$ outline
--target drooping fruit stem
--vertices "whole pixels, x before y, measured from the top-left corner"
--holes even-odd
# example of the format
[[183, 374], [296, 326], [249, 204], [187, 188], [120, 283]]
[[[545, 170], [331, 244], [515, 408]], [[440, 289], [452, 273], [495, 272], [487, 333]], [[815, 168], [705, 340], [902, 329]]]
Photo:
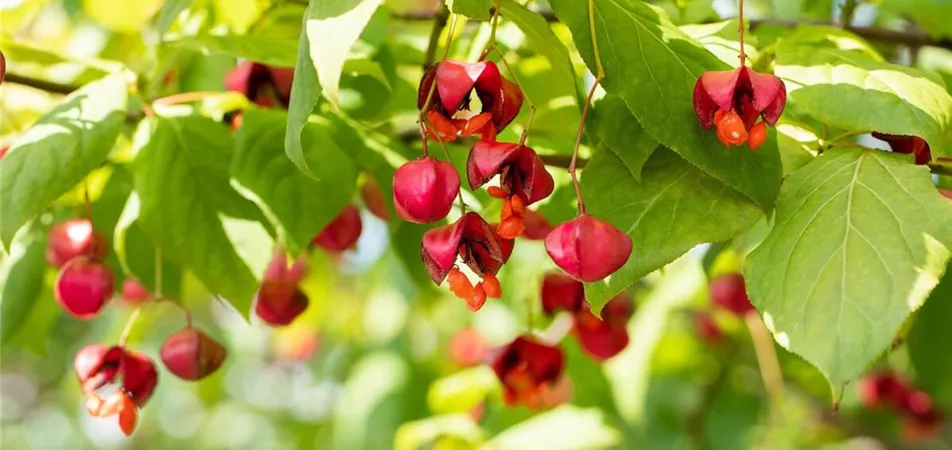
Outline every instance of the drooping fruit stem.
[[489, 40], [486, 47], [481, 54], [478, 61], [483, 61], [489, 53], [495, 46], [496, 36], [498, 25], [502, 0], [495, 0], [493, 10], [493, 14], [491, 20], [491, 32]]
[[771, 408], [772, 416], [776, 418], [782, 414], [782, 406], [784, 395], [784, 383], [777, 357], [772, 336], [756, 311], [750, 311], [743, 315], [751, 335], [756, 357], [766, 391], [771, 399]]
[[[433, 133], [439, 143], [444, 153], [447, 162], [452, 165], [452, 158], [445, 143], [439, 133]], [[424, 130], [423, 125], [433, 128], [433, 127], [425, 117], [421, 117], [421, 131], [423, 134], [424, 156], [428, 156], [426, 151], [427, 141], [427, 137]], [[458, 192], [458, 197], [461, 213], [465, 213], [466, 209], [466, 205], [463, 199], [461, 188]]]
[[744, 66], [746, 62], [746, 56], [744, 42], [744, 36], [745, 30], [743, 8], [744, 4], [744, 0], [738, 0], [738, 21], [739, 43], [739, 54], [740, 66]]
[[[84, 208], [85, 219], [89, 222], [91, 227], [93, 223], [92, 207], [89, 191], [89, 183], [88, 178], [85, 178], [83, 182]], [[98, 249], [96, 247], [97, 243], [97, 239], [90, 239], [90, 250], [92, 254], [97, 254]]]
[[596, 34], [595, 23], [594, 16], [595, 18], [594, 0], [589, 0], [588, 7], [589, 5], [589, 18], [590, 32], [592, 41], [594, 57], [595, 59], [597, 72], [596, 75], [597, 80], [602, 80], [605, 76], [604, 69], [600, 58], [600, 54]]
[[189, 103], [203, 100], [209, 97], [220, 96], [223, 92], [215, 91], [197, 91], [193, 92], [187, 92], [175, 94], [157, 99], [153, 101], [153, 106], [165, 106], [182, 103]]
[[458, 17], [458, 15], [451, 13], [451, 19], [447, 37], [447, 42], [443, 53], [442, 60], [446, 60], [448, 56], [454, 38]]
[[604, 76], [600, 74], [595, 80], [591, 88], [588, 93], [582, 112], [579, 125], [575, 144], [571, 161], [568, 168], [568, 171], [572, 179], [577, 198], [579, 214], [585, 214], [585, 209], [577, 176], [577, 165], [579, 148], [584, 130], [585, 121], [596, 89]]
[[182, 305], [175, 301], [164, 297], [162, 291], [163, 274], [162, 263], [162, 255], [160, 249], [156, 249], [154, 261], [154, 278], [155, 288], [149, 301], [140, 304], [128, 319], [119, 338], [118, 345], [124, 347], [132, 330], [143, 310], [147, 306], [153, 301], [156, 302], [166, 301], [172, 304], [183, 312], [185, 316], [187, 327], [192, 327], [192, 319], [190, 311]]
[[589, 91], [582, 111], [572, 158], [569, 164], [568, 171], [572, 179], [576, 193], [579, 213], [579, 215], [585, 214], [585, 209], [577, 176], [577, 171], [578, 153], [584, 129], [585, 120], [591, 105], [594, 94], [599, 84], [606, 77], [602, 64], [596, 34], [594, 0], [589, 0], [588, 5], [590, 32], [591, 36], [596, 67], [595, 79], [592, 86]]
[[138, 307], [134, 310], [132, 314], [127, 321], [123, 329], [118, 342], [118, 347], [125, 347], [128, 338], [143, 309], [148, 303], [144, 303]]
[[519, 144], [524, 145], [527, 139], [535, 113], [537, 109], [534, 103], [523, 88], [515, 73], [506, 59], [505, 56], [498, 46], [494, 45], [490, 48], [496, 52], [499, 56], [510, 77], [522, 94], [525, 101], [529, 109], [529, 116], [520, 139]]

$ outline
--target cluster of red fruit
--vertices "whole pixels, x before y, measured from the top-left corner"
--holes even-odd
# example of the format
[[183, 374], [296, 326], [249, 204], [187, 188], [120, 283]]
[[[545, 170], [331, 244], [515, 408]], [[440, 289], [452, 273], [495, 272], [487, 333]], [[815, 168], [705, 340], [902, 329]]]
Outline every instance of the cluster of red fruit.
[[[255, 314], [264, 322], [273, 326], [286, 326], [306, 310], [310, 300], [300, 287], [300, 283], [307, 273], [306, 259], [302, 256], [291, 262], [283, 248], [277, 247], [262, 278], [254, 305]], [[333, 254], [337, 254], [355, 247], [363, 228], [359, 210], [355, 205], [348, 205], [343, 211], [312, 239], [311, 243]]]
[[[746, 289], [744, 277], [738, 273], [727, 273], [716, 277], [709, 283], [709, 292], [712, 304], [716, 308], [727, 311], [738, 317], [742, 318], [755, 310], [749, 299]], [[693, 314], [693, 323], [696, 334], [704, 342], [710, 344], [717, 344], [724, 336], [723, 332], [718, 325], [710, 311], [698, 311]]]
[[[158, 372], [152, 360], [145, 355], [129, 350], [123, 345], [110, 346], [92, 344], [84, 347], [75, 355], [74, 368], [86, 400], [86, 407], [89, 414], [96, 417], [108, 417], [117, 415], [120, 429], [127, 435], [131, 435], [136, 428], [139, 408], [144, 407], [158, 384]], [[184, 380], [197, 381], [215, 372], [223, 363], [227, 353], [222, 345], [199, 330], [189, 326], [168, 337], [160, 349], [160, 357], [167, 369], [176, 376]]]
[[[577, 279], [590, 282], [602, 279], [620, 268], [627, 260], [631, 250], [630, 238], [609, 224], [584, 214], [551, 230], [543, 218], [527, 208], [552, 194], [554, 182], [537, 153], [523, 143], [505, 143], [496, 140], [496, 135], [515, 119], [523, 104], [523, 95], [517, 84], [503, 77], [495, 63], [488, 61], [470, 63], [446, 60], [433, 65], [423, 75], [418, 92], [418, 107], [424, 120], [425, 137], [445, 143], [461, 136], [478, 135], [479, 139], [470, 150], [467, 162], [467, 178], [471, 189], [481, 188], [498, 176], [498, 185], [488, 186], [489, 195], [503, 201], [499, 223], [493, 226], [476, 212], [466, 212], [454, 223], [429, 230], [424, 235], [421, 247], [422, 259], [433, 281], [439, 285], [446, 279], [451, 291], [465, 301], [470, 310], [478, 311], [488, 298], [499, 298], [503, 294], [496, 274], [510, 257], [517, 236], [539, 239], [544, 233], [546, 249], [556, 264]], [[453, 165], [425, 155], [419, 159], [405, 164], [396, 171], [393, 180], [393, 199], [399, 217], [407, 221], [425, 224], [437, 222], [448, 215], [460, 190], [460, 178]], [[475, 93], [481, 104], [480, 114], [470, 112], [470, 98]], [[474, 285], [460, 268], [459, 261], [480, 279]]]
[[785, 107], [786, 99], [786, 91], [784, 83], [776, 76], [769, 74], [761, 74], [743, 66], [730, 71], [713, 71], [704, 73], [697, 81], [693, 95], [695, 111], [699, 122], [706, 130], [716, 126], [716, 137], [728, 148], [733, 145], [739, 146], [747, 143], [752, 152], [765, 142], [767, 135], [767, 125], [775, 126]]
[[893, 371], [887, 370], [867, 375], [858, 382], [858, 394], [860, 402], [868, 409], [879, 409], [886, 408], [901, 416], [903, 420], [903, 433], [906, 438], [914, 441], [932, 436], [939, 431], [942, 420], [942, 415], [935, 407], [930, 396], [926, 393], [915, 388]]
[[591, 312], [584, 295], [584, 287], [582, 283], [569, 276], [559, 273], [549, 273], [544, 276], [541, 293], [542, 310], [550, 318], [560, 311], [566, 311], [573, 316], [573, 333], [579, 341], [583, 350], [594, 359], [602, 361], [613, 357], [622, 351], [629, 343], [627, 324], [633, 313], [633, 301], [625, 294], [620, 294], [609, 301], [602, 310], [600, 319]]
[[[112, 270], [103, 262], [110, 247], [105, 237], [94, 229], [90, 221], [81, 219], [59, 222], [50, 231], [46, 255], [48, 262], [60, 269], [54, 287], [55, 298], [69, 314], [85, 321], [99, 315], [114, 294], [114, 279]], [[118, 415], [120, 428], [127, 434], [131, 434], [137, 424], [138, 408], [145, 405], [156, 385], [158, 373], [151, 359], [128, 349], [122, 344], [110, 347], [94, 343], [85, 347], [75, 357], [75, 368], [86, 398], [88, 413], [98, 417]], [[286, 253], [278, 248], [266, 271], [255, 302], [255, 314], [269, 325], [280, 326], [287, 325], [308, 307], [308, 299], [298, 286], [306, 271], [305, 260], [299, 259], [289, 267]], [[160, 350], [160, 358], [171, 373], [185, 380], [199, 380], [216, 371], [224, 362], [227, 352], [221, 344], [190, 324], [166, 339]], [[314, 238], [313, 243], [332, 252], [339, 252], [354, 246], [362, 228], [358, 209], [349, 205], [341, 214]], [[133, 279], [123, 281], [123, 296], [134, 302], [144, 301], [152, 296], [147, 289]]]
[[[556, 346], [529, 335], [519, 336], [507, 345], [497, 348], [491, 348], [484, 338], [477, 330], [465, 329], [457, 333], [450, 342], [450, 356], [457, 363], [464, 366], [472, 366], [485, 363], [490, 366], [502, 384], [504, 401], [510, 406], [520, 404], [531, 409], [547, 408], [556, 406], [569, 400], [572, 393], [572, 386], [570, 378], [564, 375], [565, 359], [564, 352]], [[483, 408], [480, 404], [471, 413], [476, 421], [481, 414]]]
[[[67, 312], [78, 318], [86, 320], [97, 316], [113, 296], [114, 280], [112, 271], [103, 263], [108, 251], [108, 243], [105, 237], [93, 229], [91, 221], [81, 219], [62, 222], [52, 226], [45, 255], [49, 263], [60, 269], [54, 287], [55, 298]], [[109, 347], [97, 344], [85, 346], [76, 356], [74, 366], [86, 399], [87, 410], [92, 416], [105, 417], [117, 415], [120, 428], [128, 435], [135, 429], [138, 419], [138, 408], [145, 405], [156, 386], [158, 373], [151, 359], [144, 355], [129, 350], [123, 345]], [[161, 346], [160, 355], [165, 366], [174, 375], [187, 380], [198, 380], [216, 371], [226, 358], [226, 351], [223, 346], [199, 330], [189, 325], [168, 337]], [[123, 284], [123, 292], [136, 300], [149, 296], [147, 290], [134, 280], [128, 279]], [[117, 386], [112, 384], [121, 376], [122, 382]]]
[[[254, 305], [255, 314], [264, 322], [273, 326], [286, 326], [306, 310], [310, 300], [299, 286], [307, 271], [305, 257], [299, 257], [292, 262], [283, 248], [277, 247], [262, 278]], [[251, 61], [244, 61], [225, 76], [224, 84], [228, 90], [238, 92], [260, 107], [288, 109], [294, 72], [293, 68], [274, 67]], [[338, 254], [355, 246], [363, 228], [359, 210], [355, 205], [348, 205], [340, 214], [312, 239], [311, 243], [333, 254]], [[362, 192], [366, 204], [374, 214], [386, 220], [388, 215], [382, 203], [382, 197], [373, 181], [364, 185]], [[229, 119], [234, 130], [241, 126], [241, 112], [235, 112]]]
[[[571, 394], [571, 382], [564, 373], [565, 363], [565, 352], [556, 345], [530, 335], [522, 335], [501, 348], [491, 349], [482, 336], [474, 330], [463, 330], [450, 341], [450, 353], [454, 361], [466, 366], [488, 362], [503, 386], [504, 401], [511, 406], [519, 404], [531, 409], [551, 407], [568, 400]], [[627, 324], [633, 312], [633, 304], [630, 298], [623, 294], [614, 298], [603, 308], [601, 319], [592, 314], [584, 297], [583, 283], [559, 272], [545, 275], [541, 291], [542, 310], [550, 317], [563, 310], [572, 316], [572, 332], [587, 355], [598, 361], [604, 361], [620, 353], [629, 343]]]

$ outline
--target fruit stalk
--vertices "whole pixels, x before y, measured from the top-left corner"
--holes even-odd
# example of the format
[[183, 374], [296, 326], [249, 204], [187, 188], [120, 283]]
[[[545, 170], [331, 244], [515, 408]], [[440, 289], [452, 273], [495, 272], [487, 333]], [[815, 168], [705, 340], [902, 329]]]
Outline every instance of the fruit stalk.
[[774, 419], [780, 420], [782, 416], [782, 407], [784, 395], [784, 382], [774, 346], [773, 338], [756, 311], [752, 310], [745, 314], [744, 318], [751, 335], [756, 357], [763, 381], [765, 389], [768, 393], [772, 403], [771, 408]]
[[746, 56], [744, 44], [744, 34], [745, 30], [744, 21], [744, 16], [743, 12], [744, 0], [738, 0], [738, 21], [739, 43], [739, 54], [740, 66], [744, 66], [746, 62]]
[[585, 214], [585, 209], [577, 176], [578, 153], [584, 129], [585, 121], [592, 102], [592, 99], [596, 90], [604, 75], [600, 73], [596, 78], [589, 92], [582, 111], [574, 148], [572, 158], [569, 164], [568, 171], [572, 179], [577, 198], [578, 210], [579, 215]]
[[527, 119], [526, 124], [520, 138], [519, 144], [524, 146], [528, 137], [529, 131], [537, 109], [535, 105], [527, 94], [520, 83], [515, 73], [512, 69], [501, 50], [494, 43], [491, 49], [498, 54], [510, 77], [517, 87], [519, 91], [523, 93], [523, 97], [529, 109], [529, 115]]

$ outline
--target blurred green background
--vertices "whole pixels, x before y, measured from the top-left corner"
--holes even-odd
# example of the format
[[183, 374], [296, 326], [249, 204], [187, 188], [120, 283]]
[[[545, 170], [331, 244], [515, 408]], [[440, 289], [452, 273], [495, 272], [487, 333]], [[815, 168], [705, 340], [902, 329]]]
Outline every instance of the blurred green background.
[[[118, 297], [100, 318], [83, 323], [63, 313], [52, 297], [53, 268], [44, 270], [44, 288], [29, 310], [4, 339], [0, 361], [0, 447], [7, 449], [141, 448], [146, 449], [542, 449], [807, 449], [952, 448], [952, 431], [946, 425], [938, 436], [915, 442], [903, 438], [901, 421], [887, 413], [860, 408], [854, 386], [847, 387], [838, 414], [834, 414], [828, 386], [819, 372], [795, 356], [776, 348], [786, 383], [781, 401], [768, 399], [746, 323], [728, 313], [710, 310], [707, 287], [710, 275], [734, 268], [736, 255], [755, 245], [765, 231], [761, 226], [729, 245], [701, 246], [632, 288], [637, 310], [629, 325], [631, 345], [604, 365], [589, 359], [570, 336], [562, 341], [573, 391], [569, 402], [544, 412], [504, 406], [497, 381], [486, 366], [464, 367], [452, 357], [450, 343], [462, 329], [476, 329], [491, 346], [501, 346], [530, 329], [545, 330], [551, 322], [540, 314], [539, 291], [542, 274], [554, 269], [540, 242], [521, 241], [501, 276], [505, 299], [489, 301], [478, 315], [424, 277], [417, 260], [419, 228], [392, 226], [362, 209], [364, 229], [356, 250], [337, 256], [315, 250], [309, 255], [310, 272], [303, 286], [312, 303], [308, 311], [287, 329], [271, 329], [253, 318], [250, 324], [225, 302], [208, 295], [191, 275], [175, 279], [182, 303], [192, 309], [196, 325], [225, 344], [230, 354], [223, 369], [200, 383], [183, 382], [162, 370], [156, 395], [142, 412], [139, 429], [131, 439], [123, 436], [112, 419], [93, 419], [86, 414], [72, 368], [73, 354], [86, 343], [114, 343], [135, 306]], [[237, 64], [233, 48], [222, 49], [210, 35], [222, 32], [263, 36], [294, 44], [300, 31], [303, 2], [256, 0], [8, 0], [0, 3], [0, 45], [11, 71], [69, 88], [98, 78], [117, 60], [141, 76], [140, 89], [151, 97], [191, 91], [223, 91], [223, 76]], [[414, 18], [432, 13], [440, 1], [388, 0], [372, 19], [355, 52], [364, 52], [372, 67], [344, 73], [341, 102], [346, 113], [392, 139], [413, 128], [417, 85], [433, 22]], [[533, 146], [542, 154], [569, 154], [579, 116], [570, 88], [550, 82], [549, 61], [525, 47], [526, 35], [506, 20], [498, 33], [530, 98], [541, 107], [533, 129]], [[62, 98], [55, 93], [7, 82], [0, 89], [0, 142], [8, 143]], [[870, 2], [854, 15], [858, 25], [891, 25], [910, 15], [935, 36], [948, 36], [949, 8], [925, 15], [916, 2]], [[108, 183], [130, 183], [120, 164], [128, 157], [131, 135], [128, 129], [107, 165], [90, 176], [96, 214], [106, 231], [113, 229], [125, 202], [101, 194]], [[161, 303], [148, 306], [130, 338], [131, 347], [155, 357], [164, 338], [184, 325], [180, 311]], [[839, 6], [831, 0], [748, 1], [751, 18], [832, 21]], [[717, 21], [734, 15], [734, 1], [657, 1], [679, 24]], [[450, 54], [461, 59], [476, 57], [489, 36], [486, 23], [465, 22]], [[573, 215], [573, 192], [560, 188], [542, 208], [553, 223]], [[43, 224], [75, 214], [83, 200], [79, 190], [62, 198]], [[723, 336], [713, 341], [698, 334], [698, 318], [710, 314]], [[917, 63], [949, 68], [951, 53], [934, 49]], [[229, 95], [199, 105], [210, 116], [220, 115]], [[763, 45], [782, 32], [765, 25], [756, 34]], [[526, 110], [502, 138], [516, 139], [525, 120]], [[906, 355], [901, 350], [888, 356], [891, 367], [906, 367]], [[394, 140], [392, 150], [401, 156], [415, 155], [417, 150]], [[567, 29], [556, 24], [553, 30], [571, 47]], [[884, 48], [896, 60], [909, 59], [900, 49]], [[487, 199], [482, 192], [466, 200], [476, 206]], [[173, 2], [185, 5], [180, 10], [162, 7]], [[545, 10], [547, 2], [535, 1], [532, 7]], [[563, 186], [565, 174], [554, 174]]]

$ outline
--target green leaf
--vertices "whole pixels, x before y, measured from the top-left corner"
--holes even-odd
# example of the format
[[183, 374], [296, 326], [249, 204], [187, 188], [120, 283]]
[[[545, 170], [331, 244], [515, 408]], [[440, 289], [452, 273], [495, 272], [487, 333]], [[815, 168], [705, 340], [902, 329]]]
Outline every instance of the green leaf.
[[[583, 173], [582, 188], [589, 212], [597, 217], [607, 220], [627, 233], [634, 243], [632, 255], [620, 270], [604, 281], [586, 285], [586, 297], [595, 311], [600, 311], [606, 302], [642, 277], [672, 261], [698, 244], [726, 240], [749, 228], [762, 216], [756, 204], [707, 174], [694, 167], [669, 150], [660, 147], [645, 163], [641, 182], [636, 179], [632, 167], [636, 167], [640, 155], [633, 153], [618, 153], [612, 149], [603, 147], [598, 150]], [[771, 146], [772, 138], [764, 146]]]
[[339, 86], [341, 74], [350, 49], [357, 41], [361, 33], [380, 4], [383, 0], [311, 0], [306, 16], [305, 29], [308, 39], [308, 50], [326, 99], [336, 106], [339, 102]]
[[47, 267], [45, 256], [46, 242], [45, 230], [35, 228], [26, 230], [11, 244], [10, 253], [4, 256], [0, 265], [0, 320], [0, 345], [5, 344], [10, 337], [14, 336], [29, 316], [44, 289], [44, 277]]
[[447, 0], [447, 4], [451, 12], [469, 17], [474, 19], [483, 20], [487, 20], [491, 19], [491, 9], [493, 6], [493, 0]]
[[[396, 431], [393, 446], [393, 450], [417, 450], [431, 447], [427, 445], [438, 441], [442, 442], [449, 441], [455, 443], [470, 444], [461, 448], [472, 448], [485, 439], [482, 429], [468, 414], [454, 414], [430, 417], [425, 419], [403, 423]], [[449, 448], [460, 448], [456, 445]]]
[[808, 126], [787, 118], [783, 118], [777, 123], [778, 145], [785, 175], [791, 173], [812, 161], [817, 156], [819, 137]]
[[431, 411], [437, 414], [460, 413], [468, 412], [485, 400], [489, 393], [496, 391], [499, 385], [498, 380], [490, 367], [485, 364], [471, 368], [462, 370], [446, 377], [436, 380], [431, 384], [427, 397], [427, 403]]
[[[299, 170], [311, 177], [317, 179], [309, 167], [304, 155], [304, 150], [302, 140], [302, 133], [305, 125], [320, 100], [321, 89], [314, 63], [310, 56], [308, 32], [306, 28], [301, 31], [291, 93], [284, 145], [286, 154]], [[304, 20], [305, 26], [311, 19], [313, 6], [308, 6]]]
[[785, 82], [791, 99], [818, 121], [848, 130], [868, 130], [895, 134], [919, 136], [928, 141], [934, 152], [947, 153], [950, 127], [952, 123], [952, 97], [946, 90], [941, 78], [920, 70], [878, 61], [859, 51], [839, 49], [828, 40], [806, 44], [800, 39], [783, 40], [776, 48], [777, 57], [776, 72]]
[[[718, 22], [693, 25], [685, 25], [678, 28], [697, 41], [724, 63], [731, 66], [737, 66], [740, 45], [738, 35], [738, 24], [737, 19]], [[747, 57], [753, 60], [757, 58], [758, 51], [756, 47], [757, 42], [754, 36], [747, 36], [744, 47]]]
[[181, 13], [192, 6], [193, 0], [166, 0], [153, 20], [153, 27], [160, 37], [166, 33]]
[[526, 450], [540, 449], [551, 450], [589, 450], [607, 448], [616, 448], [621, 441], [621, 433], [606, 423], [606, 418], [598, 408], [580, 408], [569, 405], [564, 405], [537, 415], [513, 426], [498, 435], [480, 448], [498, 450], [507, 450], [511, 449]]
[[286, 113], [270, 110], [246, 110], [242, 118], [242, 125], [236, 137], [238, 146], [231, 168], [233, 183], [238, 190], [261, 208], [284, 239], [290, 253], [295, 254], [306, 249], [310, 241], [351, 201], [357, 176], [357, 167], [348, 153], [354, 149], [344, 150], [334, 139], [328, 121], [309, 123], [305, 129], [309, 151], [315, 157], [313, 165], [321, 181], [317, 181], [300, 172], [281, 151], [285, 130], [281, 125], [286, 121]]
[[168, 257], [194, 273], [212, 293], [223, 295], [242, 314], [247, 315], [257, 286], [256, 273], [239, 255], [239, 243], [245, 236], [230, 236], [226, 230], [227, 216], [245, 219], [254, 218], [257, 209], [230, 187], [228, 171], [232, 154], [232, 140], [229, 130], [221, 124], [200, 116], [160, 117], [143, 121], [136, 134], [135, 144], [137, 152], [133, 167], [136, 190], [140, 198], [139, 225], [146, 236]]
[[856, 53], [870, 59], [880, 62], [886, 62], [885, 58], [866, 40], [851, 32], [838, 27], [828, 26], [800, 26], [793, 32], [783, 37], [783, 45], [792, 47], [803, 46], [808, 46], [821, 48], [836, 49]]
[[363, 75], [368, 76], [378, 81], [389, 90], [393, 89], [383, 69], [381, 64], [373, 60], [364, 58], [365, 59], [351, 59], [346, 61], [341, 69], [342, 73], [354, 76], [359, 76]]
[[112, 75], [87, 85], [66, 97], [63, 102], [45, 115], [19, 138], [4, 158], [0, 170], [0, 234], [3, 245], [8, 245], [19, 228], [43, 211], [49, 204], [68, 191], [104, 161], [112, 148], [124, 122], [127, 97], [126, 84], [121, 75]]
[[915, 371], [917, 383], [939, 403], [947, 403], [952, 400], [952, 359], [948, 358], [948, 350], [943, 343], [952, 342], [952, 272], [947, 268], [946, 273], [917, 314], [914, 322], [906, 338], [910, 362]]
[[[157, 292], [168, 298], [179, 299], [182, 292], [182, 268], [163, 255], [156, 255], [156, 246], [147, 238], [138, 222], [140, 207], [140, 201], [138, 195], [133, 193], [128, 199], [116, 224], [113, 236], [113, 245], [120, 264], [125, 274], [135, 279], [151, 292]], [[157, 290], [156, 269], [157, 256], [161, 258], [161, 291]]]
[[763, 243], [749, 255], [745, 270], [750, 297], [780, 345], [800, 355], [822, 372], [835, 390], [856, 377], [890, 345], [896, 332], [909, 314], [919, 308], [944, 272], [952, 239], [952, 204], [936, 191], [927, 168], [912, 165], [909, 156], [868, 149], [835, 149], [828, 151], [788, 177], [780, 193], [775, 224]]
[[[704, 130], [698, 125], [692, 102], [692, 93], [698, 77], [705, 71], [730, 69], [727, 65], [672, 24], [663, 12], [643, 2], [634, 0], [594, 0], [597, 42], [606, 74], [603, 84], [606, 90], [622, 98], [638, 121], [654, 139], [676, 152], [689, 162], [752, 199], [766, 212], [772, 209], [780, 185], [781, 164], [777, 149], [760, 149], [753, 153], [744, 148], [727, 149], [717, 140], [713, 130]], [[572, 0], [551, 0], [552, 6], [559, 17], [570, 29], [580, 53], [590, 69], [595, 71], [595, 60], [590, 32], [587, 2]]]
[[298, 43], [294, 40], [283, 36], [263, 35], [205, 35], [201, 36], [191, 36], [179, 39], [165, 41], [164, 44], [174, 48], [186, 48], [205, 53], [221, 53], [243, 58], [269, 65], [283, 67], [293, 67], [297, 60]]
[[157, 7], [160, 0], [119, 1], [111, 0], [83, 0], [83, 12], [90, 18], [98, 22], [106, 28], [110, 30], [122, 33], [138, 33], [148, 21]]
[[513, 0], [503, 0], [501, 11], [502, 16], [507, 20], [516, 24], [525, 34], [528, 45], [538, 53], [544, 56], [551, 66], [555, 76], [548, 75], [549, 82], [563, 86], [562, 91], [569, 92], [581, 97], [580, 87], [576, 81], [576, 77], [567, 48], [553, 31], [543, 16], [530, 10]]
[[619, 155], [624, 154], [624, 162], [636, 181], [641, 181], [642, 169], [645, 163], [658, 146], [657, 142], [644, 130], [627, 108], [623, 100], [615, 96], [607, 96], [596, 104], [595, 112], [598, 119], [597, 126], [598, 137], [604, 145], [612, 149], [612, 152]]

